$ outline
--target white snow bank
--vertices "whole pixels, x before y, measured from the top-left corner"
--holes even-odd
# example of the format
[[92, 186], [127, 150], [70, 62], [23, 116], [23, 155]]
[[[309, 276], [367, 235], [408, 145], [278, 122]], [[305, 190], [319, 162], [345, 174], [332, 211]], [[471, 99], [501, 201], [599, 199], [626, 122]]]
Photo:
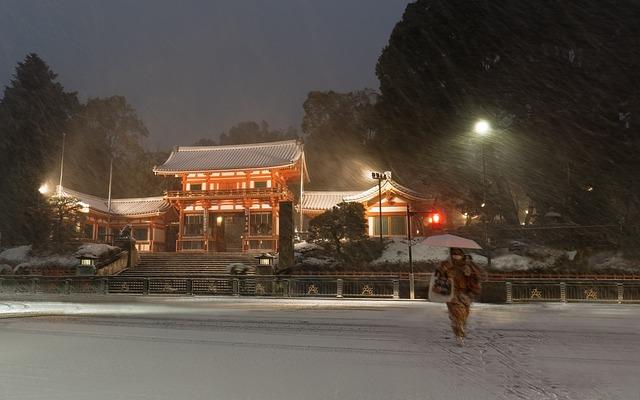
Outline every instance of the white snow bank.
[[26, 245], [13, 248], [6, 249], [0, 253], [0, 260], [5, 261], [9, 263], [15, 264], [19, 264], [25, 262], [29, 260], [32, 247], [31, 245]]
[[615, 269], [638, 273], [640, 267], [639, 263], [623, 258], [622, 254], [617, 252], [600, 252], [589, 257], [588, 262], [590, 266], [597, 270], [602, 269]]
[[[444, 260], [449, 257], [449, 249], [445, 248], [428, 246], [424, 244], [425, 237], [412, 240], [412, 260], [415, 262], [439, 262]], [[378, 259], [373, 261], [372, 264], [399, 263], [408, 262], [408, 243], [406, 239], [396, 238], [390, 238], [383, 253]]]
[[29, 267], [74, 267], [79, 265], [79, 260], [73, 256], [55, 255], [50, 256], [42, 257], [33, 257], [26, 261], [19, 264], [15, 267], [14, 271], [18, 271], [22, 268]]
[[85, 243], [79, 247], [74, 256], [77, 257], [86, 257], [101, 258], [110, 254], [117, 252], [120, 248], [105, 244]]
[[294, 250], [298, 252], [305, 252], [315, 250], [323, 250], [322, 246], [319, 245], [314, 243], [310, 243], [305, 241], [302, 241], [302, 242], [294, 244]]

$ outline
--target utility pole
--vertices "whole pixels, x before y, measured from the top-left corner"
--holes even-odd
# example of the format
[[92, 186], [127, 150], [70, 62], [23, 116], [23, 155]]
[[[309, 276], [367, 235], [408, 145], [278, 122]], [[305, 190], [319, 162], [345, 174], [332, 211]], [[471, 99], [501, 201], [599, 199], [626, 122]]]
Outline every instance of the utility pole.
[[66, 134], [64, 131], [62, 134], [63, 138], [62, 139], [62, 149], [61, 156], [60, 173], [59, 182], [57, 194], [60, 197], [62, 197], [62, 188], [63, 178], [64, 158], [65, 142]]

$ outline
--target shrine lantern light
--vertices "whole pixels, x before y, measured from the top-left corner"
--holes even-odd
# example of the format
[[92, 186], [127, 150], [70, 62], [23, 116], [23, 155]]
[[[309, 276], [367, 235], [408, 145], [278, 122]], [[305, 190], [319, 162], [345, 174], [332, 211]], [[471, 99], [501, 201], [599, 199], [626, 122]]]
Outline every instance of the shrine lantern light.
[[425, 225], [433, 229], [436, 229], [441, 227], [443, 222], [443, 218], [441, 213], [437, 212], [433, 211], [435, 212], [429, 212], [425, 220]]

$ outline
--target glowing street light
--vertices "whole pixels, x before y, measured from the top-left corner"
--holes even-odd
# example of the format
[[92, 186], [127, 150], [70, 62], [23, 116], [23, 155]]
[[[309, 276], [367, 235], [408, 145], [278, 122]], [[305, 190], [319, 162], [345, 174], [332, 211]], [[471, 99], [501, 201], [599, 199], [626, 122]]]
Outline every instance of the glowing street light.
[[474, 126], [474, 132], [478, 134], [483, 136], [489, 133], [491, 129], [491, 127], [489, 123], [485, 120], [478, 120]]
[[47, 183], [45, 183], [41, 185], [38, 190], [42, 195], [46, 195], [48, 193], [50, 189]]

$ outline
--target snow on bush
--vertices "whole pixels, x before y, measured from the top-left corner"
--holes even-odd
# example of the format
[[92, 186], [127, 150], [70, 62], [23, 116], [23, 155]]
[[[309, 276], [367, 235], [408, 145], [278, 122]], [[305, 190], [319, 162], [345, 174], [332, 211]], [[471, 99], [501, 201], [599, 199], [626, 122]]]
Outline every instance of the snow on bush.
[[[424, 243], [425, 238], [413, 239], [412, 252], [412, 258], [414, 262], [439, 262], [445, 260], [449, 255], [449, 249], [447, 248], [426, 246]], [[399, 263], [403, 263], [408, 262], [408, 243], [406, 239], [396, 238], [391, 238], [387, 240], [387, 245], [380, 258], [372, 262], [372, 264]]]
[[15, 265], [25, 262], [30, 259], [30, 254], [32, 249], [32, 245], [26, 245], [13, 248], [6, 249], [0, 253], [0, 261]]
[[602, 253], [597, 253], [588, 258], [588, 265], [596, 270], [610, 270], [612, 269], [626, 271], [624, 272], [638, 273], [640, 269], [640, 263], [623, 258], [622, 254], [618, 252], [600, 252]]
[[117, 247], [111, 246], [106, 244], [86, 243], [79, 247], [74, 256], [77, 257], [91, 257], [99, 259], [103, 258], [116, 253], [121, 250]]

